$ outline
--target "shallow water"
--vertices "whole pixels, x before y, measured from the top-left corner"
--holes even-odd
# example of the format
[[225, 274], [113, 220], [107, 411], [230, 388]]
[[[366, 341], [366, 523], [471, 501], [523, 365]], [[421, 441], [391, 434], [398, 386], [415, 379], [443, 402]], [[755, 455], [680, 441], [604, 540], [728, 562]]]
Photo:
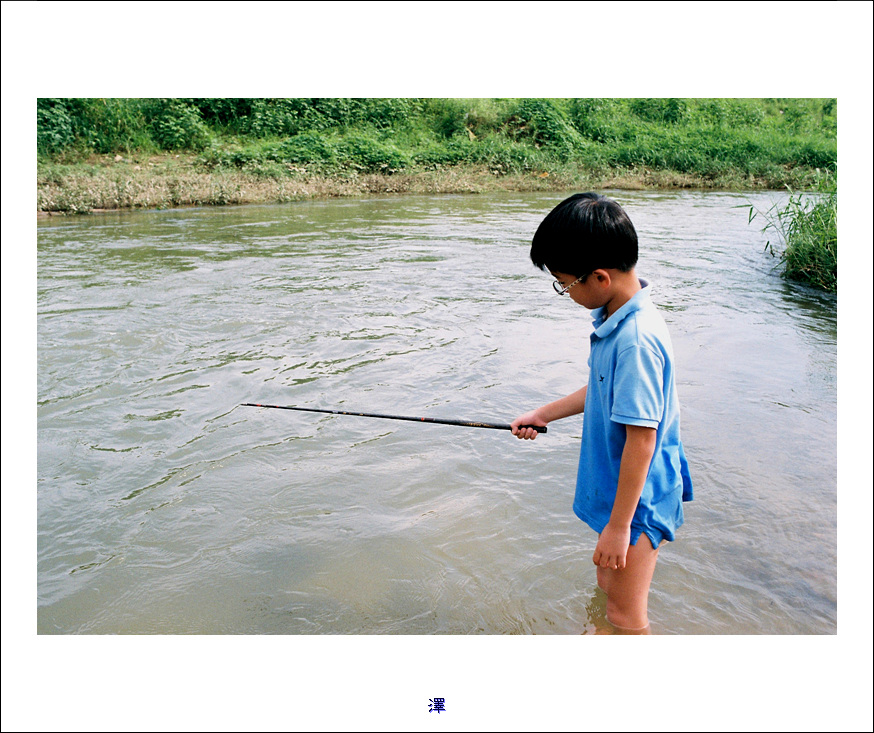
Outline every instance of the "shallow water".
[[[536, 442], [517, 441], [508, 432], [240, 407], [249, 402], [501, 422], [585, 384], [590, 318], [584, 309], [554, 295], [549, 277], [533, 268], [526, 252], [536, 225], [563, 195], [541, 193], [327, 201], [268, 206], [123, 213], [42, 221], [38, 229], [38, 633], [296, 634], [593, 634], [605, 614], [590, 560], [596, 536], [570, 511], [582, 416], [555, 423]], [[780, 194], [616, 192], [642, 238], [638, 274], [650, 280], [674, 339], [686, 448], [697, 493], [676, 542], [662, 550], [649, 602], [652, 629], [661, 634], [834, 634], [836, 627], [836, 298], [781, 281], [744, 204], [767, 208]]]

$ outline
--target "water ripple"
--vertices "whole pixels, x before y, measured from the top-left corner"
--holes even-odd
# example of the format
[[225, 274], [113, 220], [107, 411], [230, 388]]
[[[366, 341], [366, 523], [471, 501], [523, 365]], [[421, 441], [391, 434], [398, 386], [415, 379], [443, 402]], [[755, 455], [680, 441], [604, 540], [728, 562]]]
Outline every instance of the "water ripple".
[[[602, 633], [606, 609], [590, 563], [595, 537], [570, 511], [581, 420], [560, 421], [532, 445], [497, 431], [238, 409], [247, 401], [508, 422], [519, 412], [574, 390], [586, 381], [589, 315], [552, 293], [548, 277], [531, 266], [527, 251], [533, 231], [558, 197], [544, 193], [358, 200], [200, 211], [135, 213], [40, 223], [38, 230], [38, 628], [40, 633], [547, 634]], [[654, 631], [669, 634], [833, 634], [836, 629], [836, 300], [781, 281], [763, 256], [763, 240], [738, 207], [749, 197], [729, 194], [618, 192], [641, 236], [640, 275], [649, 278], [672, 333], [680, 382], [685, 440], [697, 491], [678, 541], [663, 550], [650, 604]], [[772, 559], [766, 569], [755, 558], [764, 551]]]

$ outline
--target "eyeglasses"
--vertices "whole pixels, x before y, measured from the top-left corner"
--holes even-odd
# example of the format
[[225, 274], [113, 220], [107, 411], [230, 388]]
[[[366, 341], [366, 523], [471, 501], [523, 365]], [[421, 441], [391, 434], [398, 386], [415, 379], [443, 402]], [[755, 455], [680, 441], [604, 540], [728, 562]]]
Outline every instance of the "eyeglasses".
[[572, 283], [565, 288], [559, 281], [553, 281], [553, 287], [558, 295], [564, 295], [568, 294], [568, 291], [577, 284], [585, 281], [588, 276], [589, 275], [585, 275], [580, 277]]

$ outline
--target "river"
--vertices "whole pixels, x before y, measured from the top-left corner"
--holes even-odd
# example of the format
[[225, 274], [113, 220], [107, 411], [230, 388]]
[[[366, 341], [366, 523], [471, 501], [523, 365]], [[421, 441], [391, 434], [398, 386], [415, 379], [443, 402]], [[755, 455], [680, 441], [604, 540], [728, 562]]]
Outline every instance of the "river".
[[[527, 247], [540, 219], [564, 196], [542, 193], [473, 196], [387, 197], [241, 207], [117, 213], [44, 220], [38, 224], [37, 341], [37, 629], [40, 634], [595, 634], [603, 624], [604, 606], [591, 561], [596, 536], [571, 511], [582, 417], [556, 422], [533, 443], [500, 431], [243, 407], [245, 402], [500, 422], [584, 385], [591, 324], [588, 312], [552, 292], [550, 277], [531, 266]], [[638, 274], [649, 280], [673, 336], [686, 449], [696, 492], [676, 541], [662, 549], [650, 596], [650, 620], [655, 634], [836, 634], [837, 299], [779, 278], [757, 221], [748, 223], [748, 203], [764, 209], [786, 197], [778, 193], [612, 192], [629, 213], [642, 242]]]

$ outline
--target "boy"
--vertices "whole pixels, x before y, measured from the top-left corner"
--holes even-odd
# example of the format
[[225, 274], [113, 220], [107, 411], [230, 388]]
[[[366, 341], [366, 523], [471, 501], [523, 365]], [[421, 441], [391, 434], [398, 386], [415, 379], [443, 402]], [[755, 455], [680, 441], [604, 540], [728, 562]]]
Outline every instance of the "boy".
[[564, 200], [543, 220], [532, 241], [531, 258], [536, 266], [553, 274], [556, 292], [593, 311], [594, 332], [591, 336], [588, 385], [574, 393], [518, 417], [512, 424], [512, 433], [521, 439], [535, 439], [539, 433], [522, 425], [546, 426], [549, 422], [584, 412], [581, 450], [573, 511], [600, 535], [593, 555], [598, 584], [607, 594], [607, 620], [621, 630], [648, 633], [647, 598], [660, 544], [672, 540], [683, 521], [682, 502], [692, 500], [692, 486], [680, 434], [679, 405], [675, 386], [672, 349], [666, 325], [649, 298], [649, 284], [634, 273], [639, 251], [636, 232], [625, 211], [615, 202], [595, 193], [582, 193]]

